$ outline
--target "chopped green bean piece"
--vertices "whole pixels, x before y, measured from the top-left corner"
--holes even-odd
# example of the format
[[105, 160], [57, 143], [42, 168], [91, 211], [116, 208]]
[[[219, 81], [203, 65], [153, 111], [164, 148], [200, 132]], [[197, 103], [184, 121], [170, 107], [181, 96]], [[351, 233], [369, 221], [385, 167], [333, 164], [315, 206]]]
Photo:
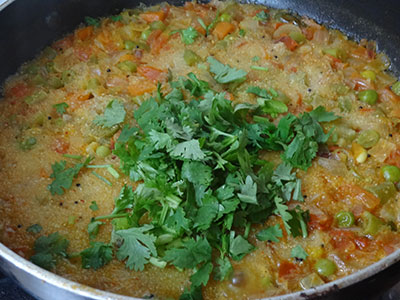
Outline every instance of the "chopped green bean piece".
[[356, 141], [362, 146], [365, 148], [370, 148], [377, 144], [380, 138], [380, 136], [378, 132], [374, 130], [366, 130], [361, 132]]
[[337, 269], [337, 267], [335, 263], [331, 260], [327, 259], [320, 259], [315, 263], [314, 268], [320, 275], [327, 277], [335, 273]]
[[121, 62], [117, 64], [117, 67], [121, 70], [126, 72], [130, 72], [132, 73], [136, 72], [137, 68], [137, 64], [129, 60], [127, 60], [122, 62]]
[[399, 96], [400, 96], [400, 81], [397, 81], [397, 82], [393, 84], [391, 88], [394, 93]]
[[344, 51], [342, 49], [336, 48], [327, 48], [329, 49], [324, 49], [323, 52], [325, 54], [327, 54], [339, 59], [344, 59], [345, 55]]
[[155, 21], [150, 24], [150, 29], [153, 30], [163, 30], [161, 31], [165, 30], [166, 26], [162, 21]]
[[201, 61], [201, 58], [194, 52], [190, 50], [186, 49], [185, 48], [184, 55], [184, 59], [187, 65], [192, 66]]
[[397, 192], [395, 185], [391, 182], [382, 182], [384, 183], [367, 188], [367, 190], [374, 194], [374, 195], [380, 199], [380, 203], [383, 204], [387, 202], [389, 200], [395, 197]]
[[381, 168], [381, 170], [382, 174], [386, 181], [392, 182], [395, 183], [400, 181], [400, 168], [390, 165], [388, 165]]
[[371, 105], [377, 104], [376, 103], [378, 99], [378, 95], [376, 91], [374, 90], [365, 90], [358, 93], [358, 99], [363, 102]]
[[141, 35], [141, 39], [145, 41], [147, 40], [150, 35], [152, 31], [149, 27], [148, 29], [144, 30]]
[[339, 227], [345, 228], [350, 227], [354, 225], [355, 219], [353, 213], [348, 211], [339, 211], [335, 216], [335, 218]]
[[369, 212], [365, 210], [361, 217], [362, 221], [363, 228], [364, 234], [373, 235], [375, 235], [381, 228], [384, 224], [381, 220]]
[[305, 36], [301, 33], [297, 31], [293, 31], [289, 33], [289, 37], [291, 38], [298, 43], [301, 43], [305, 41], [306, 40]]

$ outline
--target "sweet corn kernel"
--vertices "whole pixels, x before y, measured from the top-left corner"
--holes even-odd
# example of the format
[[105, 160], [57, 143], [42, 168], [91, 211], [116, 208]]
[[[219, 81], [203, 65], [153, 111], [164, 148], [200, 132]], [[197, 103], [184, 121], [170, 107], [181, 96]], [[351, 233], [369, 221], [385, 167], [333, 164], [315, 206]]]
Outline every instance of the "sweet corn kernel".
[[99, 144], [96, 142], [91, 142], [86, 148], [86, 152], [89, 154], [93, 154], [91, 155], [95, 154], [97, 147], [98, 149]]
[[352, 145], [352, 151], [355, 159], [357, 163], [362, 163], [366, 161], [367, 157], [367, 153], [366, 149], [362, 147], [362, 146], [355, 142], [353, 142]]
[[322, 257], [324, 253], [324, 252], [323, 248], [319, 247], [309, 247], [307, 252], [309, 253], [309, 257], [313, 259], [318, 259]]

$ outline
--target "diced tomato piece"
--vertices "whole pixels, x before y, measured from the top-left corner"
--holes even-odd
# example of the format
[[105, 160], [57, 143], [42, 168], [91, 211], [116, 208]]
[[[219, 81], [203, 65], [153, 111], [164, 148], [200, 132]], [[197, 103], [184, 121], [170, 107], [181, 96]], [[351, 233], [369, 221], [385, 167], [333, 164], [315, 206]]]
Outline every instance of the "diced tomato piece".
[[166, 79], [166, 77], [167, 73], [165, 71], [158, 69], [154, 67], [148, 66], [140, 66], [137, 68], [137, 72], [142, 76], [153, 81], [153, 82], [162, 81]]
[[311, 231], [316, 229], [320, 230], [325, 231], [331, 228], [333, 221], [333, 220], [332, 216], [325, 214], [317, 214], [319, 215], [314, 214], [310, 214], [310, 218], [308, 224], [308, 225]]
[[67, 152], [69, 148], [70, 144], [64, 140], [59, 138], [57, 138], [54, 142], [52, 148], [52, 149], [58, 153], [63, 154], [67, 153]]
[[11, 88], [7, 90], [5, 94], [9, 97], [9, 96], [13, 97], [20, 98], [27, 96], [31, 93], [31, 88], [24, 82], [18, 82]]
[[329, 234], [332, 238], [331, 242], [332, 242], [333, 247], [341, 252], [348, 253], [354, 252], [355, 249], [356, 251], [356, 245], [354, 241], [355, 239], [355, 235], [353, 232], [344, 230], [338, 230], [334, 229], [336, 230], [331, 230]]
[[69, 48], [73, 45], [73, 37], [71, 34], [63, 39], [59, 40], [54, 43], [53, 43], [52, 47], [57, 50], [65, 50]]
[[296, 49], [298, 47], [298, 43], [291, 38], [292, 37], [287, 36], [283, 36], [277, 41], [284, 43], [288, 50], [292, 51]]
[[294, 274], [298, 272], [298, 268], [297, 267], [294, 263], [288, 261], [284, 261], [280, 263], [279, 268], [279, 277], [283, 278]]

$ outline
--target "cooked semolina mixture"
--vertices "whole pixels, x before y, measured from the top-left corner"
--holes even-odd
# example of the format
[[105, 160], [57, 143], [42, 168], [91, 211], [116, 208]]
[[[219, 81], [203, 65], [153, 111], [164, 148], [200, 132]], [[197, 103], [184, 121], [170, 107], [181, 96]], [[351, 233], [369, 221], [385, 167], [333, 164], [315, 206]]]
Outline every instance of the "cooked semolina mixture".
[[0, 241], [26, 259], [65, 278], [118, 294], [161, 299], [251, 299], [284, 294], [317, 286], [348, 275], [377, 261], [399, 248], [400, 184], [400, 83], [386, 71], [391, 64], [385, 54], [376, 52], [375, 42], [362, 40], [357, 44], [336, 30], [329, 30], [310, 19], [256, 5], [214, 1], [208, 4], [187, 3], [179, 8], [165, 3], [156, 6], [128, 9], [117, 15], [99, 19], [87, 17], [81, 27], [44, 50], [36, 59], [21, 66], [19, 72], [5, 81], [0, 111]]

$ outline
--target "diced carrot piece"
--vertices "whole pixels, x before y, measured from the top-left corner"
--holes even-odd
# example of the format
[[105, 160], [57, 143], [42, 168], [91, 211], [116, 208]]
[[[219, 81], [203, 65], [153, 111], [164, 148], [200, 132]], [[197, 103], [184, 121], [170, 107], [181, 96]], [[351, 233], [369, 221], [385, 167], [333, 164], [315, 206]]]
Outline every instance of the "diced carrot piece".
[[76, 46], [73, 48], [75, 56], [79, 58], [79, 60], [83, 61], [87, 61], [90, 57], [92, 53], [92, 48], [88, 47], [83, 47], [81, 44], [80, 46]]
[[291, 51], [295, 50], [298, 46], [298, 43], [288, 36], [284, 36], [279, 39], [279, 42], [283, 42], [287, 48], [287, 49]]
[[316, 28], [308, 27], [304, 29], [303, 28], [303, 33], [307, 40], [312, 40], [314, 35], [315, 29]]
[[276, 23], [275, 26], [275, 30], [279, 28], [280, 27], [286, 23]]
[[145, 12], [141, 14], [140, 13], [140, 17], [148, 23], [151, 23], [157, 21], [161, 21], [165, 20], [166, 16], [166, 12], [162, 10], [154, 12], [151, 11]]
[[87, 40], [93, 33], [93, 26], [88, 26], [77, 30], [76, 33], [77, 37], [82, 41]]
[[154, 91], [156, 88], [156, 87], [153, 83], [146, 81], [141, 81], [141, 82], [136, 84], [130, 85], [127, 88], [130, 95], [134, 97], [136, 96], [140, 96], [146, 93], [150, 93]]
[[90, 93], [86, 93], [88, 94], [83, 94], [78, 96], [77, 99], [79, 101], [85, 101], [91, 98], [92, 98], [92, 94]]
[[233, 101], [234, 99], [234, 95], [232, 93], [226, 92], [225, 97], [227, 100]]
[[382, 89], [378, 90], [379, 99], [383, 101], [382, 102], [399, 103], [400, 101], [400, 96], [398, 96], [394, 93], [388, 88], [384, 88], [386, 89]]
[[62, 139], [57, 138], [54, 142], [52, 146], [52, 149], [58, 153], [63, 154], [67, 153], [67, 151], [69, 148], [70, 144], [64, 140]]
[[135, 60], [135, 56], [131, 54], [126, 54], [122, 55], [119, 59], [119, 62], [130, 61], [131, 61]]
[[164, 71], [151, 66], [140, 66], [137, 68], [137, 72], [142, 76], [153, 81], [153, 82], [162, 81], [165, 79], [166, 79], [166, 72]]
[[310, 230], [314, 230], [316, 229], [324, 231], [329, 229], [332, 226], [333, 220], [332, 216], [328, 215], [324, 213], [320, 213], [322, 214], [310, 214], [310, 218], [308, 224]]
[[69, 35], [63, 39], [59, 40], [54, 43], [53, 42], [52, 48], [56, 49], [57, 50], [65, 50], [69, 48], [73, 45], [73, 35]]
[[221, 40], [227, 35], [235, 31], [235, 25], [231, 24], [233, 23], [225, 22], [219, 22], [214, 29], [212, 33], [213, 33], [213, 35], [217, 36], [218, 39]]

